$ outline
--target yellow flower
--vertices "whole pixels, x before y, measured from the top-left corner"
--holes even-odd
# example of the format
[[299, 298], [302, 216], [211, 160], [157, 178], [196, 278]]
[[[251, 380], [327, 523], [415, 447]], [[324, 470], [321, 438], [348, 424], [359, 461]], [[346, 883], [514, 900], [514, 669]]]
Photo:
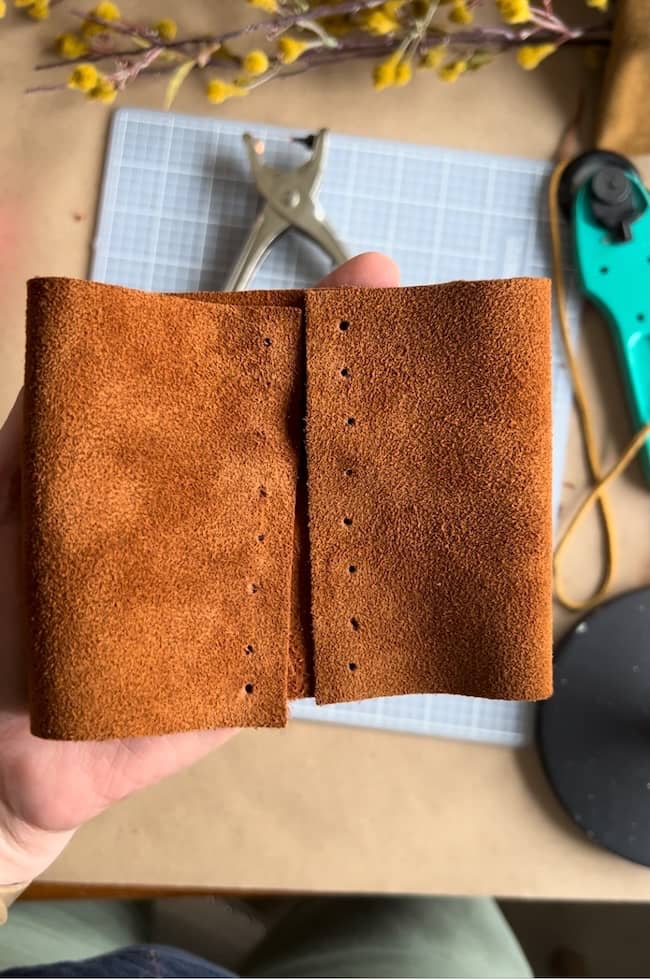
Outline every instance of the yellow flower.
[[161, 40], [172, 42], [176, 37], [178, 28], [176, 22], [170, 18], [164, 18], [154, 24], [154, 29]]
[[529, 0], [496, 0], [497, 6], [502, 18], [506, 23], [515, 24], [528, 22], [531, 18], [531, 13]]
[[467, 61], [463, 59], [459, 59], [448, 63], [440, 68], [438, 74], [440, 79], [444, 82], [453, 83], [467, 70]]
[[374, 35], [385, 35], [390, 33], [399, 28], [399, 23], [395, 18], [387, 15], [381, 10], [372, 10], [364, 19], [364, 23], [367, 30]]
[[92, 21], [84, 20], [81, 27], [81, 33], [84, 38], [90, 38], [95, 35], [103, 33], [107, 30], [104, 26], [98, 24]]
[[243, 84], [233, 84], [220, 79], [213, 79], [206, 85], [206, 94], [209, 101], [214, 104], [220, 104], [232, 97], [247, 95], [249, 90]]
[[472, 23], [474, 16], [467, 6], [465, 0], [455, 0], [452, 8], [449, 14], [449, 20], [460, 25], [467, 25]]
[[377, 91], [381, 91], [386, 88], [394, 85], [396, 80], [396, 71], [400, 58], [399, 53], [393, 53], [390, 57], [376, 65], [373, 71], [373, 88]]
[[312, 46], [308, 42], [299, 40], [288, 36], [284, 36], [279, 39], [278, 44], [279, 59], [284, 64], [292, 64], [307, 50]]
[[249, 4], [266, 12], [271, 13], [277, 12], [278, 8], [277, 0], [248, 0]]
[[56, 50], [63, 58], [70, 59], [75, 59], [82, 56], [87, 53], [87, 47], [84, 41], [79, 35], [72, 33], [65, 33], [56, 38]]
[[119, 7], [110, 0], [101, 0], [95, 7], [92, 12], [94, 15], [107, 21], [115, 21], [119, 20], [121, 15]]
[[344, 36], [349, 33], [354, 29], [354, 24], [350, 21], [346, 15], [334, 15], [321, 18], [320, 23], [330, 35], [337, 37]]
[[446, 49], [446, 45], [437, 45], [437, 46], [429, 48], [424, 55], [421, 62], [421, 66], [430, 69], [434, 69], [438, 67], [444, 58]]
[[406, 85], [412, 80], [412, 66], [410, 61], [401, 61], [396, 65], [395, 72], [394, 85], [401, 87]]
[[608, 0], [586, 0], [586, 3], [589, 7], [603, 11], [606, 11], [608, 8]]
[[546, 58], [557, 50], [557, 46], [551, 43], [531, 45], [523, 45], [517, 50], [516, 59], [520, 66], [526, 70], [533, 70]]
[[269, 64], [269, 60], [267, 55], [262, 49], [253, 49], [244, 56], [242, 64], [245, 71], [252, 76], [258, 76], [263, 74], [268, 70]]
[[76, 66], [69, 77], [67, 84], [68, 88], [75, 89], [84, 92], [89, 92], [99, 81], [99, 74], [95, 66], [90, 63], [83, 63]]
[[34, 0], [13, 0], [13, 6], [17, 8], [25, 8], [31, 6]]
[[404, 4], [405, 0], [387, 0], [387, 2], [383, 3], [381, 8], [388, 17], [396, 18]]
[[50, 11], [49, 0], [34, 0], [27, 9], [27, 13], [29, 17], [35, 20], [43, 20], [49, 18]]
[[[119, 19], [121, 15], [118, 6], [108, 0], [102, 0], [91, 12], [95, 16], [99, 17], [106, 21], [114, 21]], [[91, 20], [85, 20], [82, 25], [81, 32], [85, 38], [89, 38], [95, 35], [108, 32], [109, 28], [101, 24], [96, 23]]]
[[206, 93], [208, 100], [214, 104], [220, 104], [230, 97], [232, 85], [220, 79], [211, 79], [206, 86]]
[[110, 104], [115, 100], [117, 93], [114, 83], [105, 77], [100, 76], [95, 84], [87, 93], [87, 98], [92, 101], [97, 101], [104, 104]]

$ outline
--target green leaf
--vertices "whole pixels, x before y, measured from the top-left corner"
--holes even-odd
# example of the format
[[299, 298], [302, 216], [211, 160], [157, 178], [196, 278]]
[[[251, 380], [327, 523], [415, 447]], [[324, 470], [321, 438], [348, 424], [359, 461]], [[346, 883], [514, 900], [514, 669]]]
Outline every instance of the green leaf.
[[467, 69], [473, 71], [477, 70], [486, 65], [491, 63], [494, 59], [494, 55], [487, 51], [478, 50], [471, 55], [467, 62]]
[[180, 65], [173, 73], [169, 81], [165, 92], [164, 105], [165, 109], [170, 109], [182, 85], [190, 73], [196, 67], [196, 60], [190, 59]]

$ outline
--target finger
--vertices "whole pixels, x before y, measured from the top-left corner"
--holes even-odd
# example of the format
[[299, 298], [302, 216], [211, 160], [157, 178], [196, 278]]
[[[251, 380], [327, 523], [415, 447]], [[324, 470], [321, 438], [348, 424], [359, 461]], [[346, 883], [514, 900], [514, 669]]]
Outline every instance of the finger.
[[23, 403], [23, 390], [21, 389], [11, 410], [0, 430], [0, 476], [11, 476], [17, 467], [22, 427]]
[[337, 288], [346, 286], [361, 287], [395, 287], [399, 285], [399, 268], [393, 260], [383, 254], [375, 252], [367, 252], [352, 258], [333, 271], [320, 282], [318, 288]]

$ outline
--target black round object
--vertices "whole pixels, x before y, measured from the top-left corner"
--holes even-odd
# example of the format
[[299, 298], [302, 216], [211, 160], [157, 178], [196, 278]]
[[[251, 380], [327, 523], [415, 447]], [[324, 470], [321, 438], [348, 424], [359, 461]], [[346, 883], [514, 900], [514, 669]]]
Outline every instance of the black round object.
[[558, 188], [558, 200], [563, 213], [567, 219], [570, 215], [572, 202], [579, 188], [599, 171], [604, 168], [614, 168], [639, 176], [638, 170], [634, 166], [627, 158], [615, 152], [604, 150], [591, 150], [580, 155], [570, 162], [563, 171]]
[[597, 171], [592, 178], [591, 187], [593, 196], [604, 204], [619, 205], [629, 200], [632, 195], [630, 182], [625, 172], [619, 167], [606, 166]]
[[546, 774], [562, 805], [591, 840], [636, 863], [650, 866], [650, 587], [627, 593], [596, 608], [568, 634], [558, 649], [554, 669], [554, 695], [538, 707], [537, 740]]

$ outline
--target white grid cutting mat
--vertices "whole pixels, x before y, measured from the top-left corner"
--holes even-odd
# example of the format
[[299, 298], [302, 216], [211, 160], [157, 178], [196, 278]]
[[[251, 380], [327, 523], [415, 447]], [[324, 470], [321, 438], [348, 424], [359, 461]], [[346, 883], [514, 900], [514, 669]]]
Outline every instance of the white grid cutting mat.
[[[351, 255], [366, 250], [386, 251], [400, 264], [403, 284], [421, 284], [458, 279], [551, 275], [544, 193], [550, 166], [543, 162], [332, 134], [320, 197], [326, 215]], [[266, 160], [277, 166], [294, 166], [304, 157], [305, 149], [287, 139], [293, 132], [273, 127], [130, 109], [115, 112], [109, 141], [91, 271], [92, 279], [143, 289], [165, 291], [220, 290], [254, 219], [258, 203], [241, 136], [248, 128], [265, 142]], [[293, 704], [292, 717], [484, 741], [519, 746], [531, 739], [532, 705], [443, 695], [384, 698], [361, 703], [318, 707], [308, 700]], [[256, 289], [312, 286], [328, 269], [328, 261], [313, 244], [290, 232], [275, 245], [251, 285]], [[555, 330], [553, 357], [554, 397], [554, 500], [558, 501], [570, 404], [570, 388]]]

